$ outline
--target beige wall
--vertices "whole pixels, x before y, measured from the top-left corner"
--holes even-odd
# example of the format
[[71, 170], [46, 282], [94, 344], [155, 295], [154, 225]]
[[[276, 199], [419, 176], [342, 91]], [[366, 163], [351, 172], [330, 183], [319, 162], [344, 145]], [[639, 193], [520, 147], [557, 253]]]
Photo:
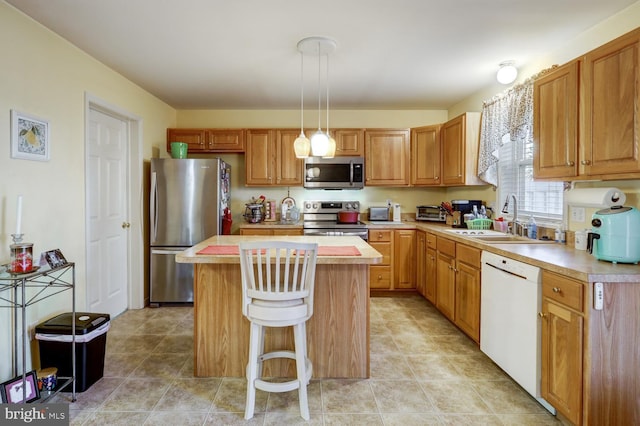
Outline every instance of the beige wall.
[[[89, 56], [5, 3], [0, 1], [0, 54], [3, 58], [0, 75], [0, 263], [7, 263], [9, 259], [10, 234], [15, 231], [17, 195], [22, 194], [24, 199], [22, 221], [25, 240], [34, 244], [34, 254], [38, 256], [43, 251], [60, 248], [68, 260], [77, 262], [77, 309], [85, 309], [85, 194], [84, 183], [85, 97], [87, 93], [142, 119], [143, 157], [150, 158], [154, 144], [164, 144], [166, 128], [176, 125], [175, 110]], [[41, 117], [49, 122], [51, 154], [49, 162], [30, 161], [10, 158], [10, 109]], [[71, 310], [71, 293], [67, 292], [32, 306], [28, 309], [27, 323], [32, 324], [45, 320], [55, 314]], [[9, 335], [12, 322], [9, 309], [0, 309], [0, 353], [5, 360], [9, 359]], [[7, 379], [10, 373], [8, 364], [3, 361], [0, 365], [0, 379]], [[130, 218], [140, 228], [142, 216]], [[141, 182], [135, 186], [142, 188]]]

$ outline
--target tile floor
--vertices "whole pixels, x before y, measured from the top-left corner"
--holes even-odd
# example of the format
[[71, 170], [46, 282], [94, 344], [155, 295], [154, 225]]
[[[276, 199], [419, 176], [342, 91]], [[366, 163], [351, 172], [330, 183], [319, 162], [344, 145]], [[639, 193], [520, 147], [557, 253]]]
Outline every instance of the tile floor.
[[[367, 380], [312, 380], [309, 386], [310, 424], [321, 425], [552, 425], [561, 424], [489, 360], [474, 344], [420, 296], [371, 299], [371, 378]], [[286, 425], [306, 423], [299, 415], [297, 391], [281, 394], [269, 394], [258, 391], [256, 414], [250, 422], [243, 419], [246, 383], [245, 379], [211, 378], [193, 378], [192, 307], [163, 307], [128, 311], [113, 319], [107, 340], [104, 377], [86, 391], [78, 394], [76, 403], [70, 403], [71, 425], [229, 425], [233, 424]], [[58, 401], [69, 401], [70, 394], [58, 394]]]

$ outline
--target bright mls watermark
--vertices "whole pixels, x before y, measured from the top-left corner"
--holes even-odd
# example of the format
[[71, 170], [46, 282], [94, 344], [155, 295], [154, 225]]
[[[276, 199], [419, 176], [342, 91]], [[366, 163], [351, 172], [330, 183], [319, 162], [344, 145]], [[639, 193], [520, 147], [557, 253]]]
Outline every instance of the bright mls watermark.
[[69, 404], [0, 404], [0, 426], [30, 425], [51, 426], [69, 426]]

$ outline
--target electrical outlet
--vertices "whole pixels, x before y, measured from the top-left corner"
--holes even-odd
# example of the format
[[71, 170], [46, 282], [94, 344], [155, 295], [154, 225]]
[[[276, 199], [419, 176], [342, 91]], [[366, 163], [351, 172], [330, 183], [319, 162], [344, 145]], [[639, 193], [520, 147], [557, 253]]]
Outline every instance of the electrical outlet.
[[583, 207], [571, 207], [571, 221], [574, 222], [585, 222], [585, 208]]

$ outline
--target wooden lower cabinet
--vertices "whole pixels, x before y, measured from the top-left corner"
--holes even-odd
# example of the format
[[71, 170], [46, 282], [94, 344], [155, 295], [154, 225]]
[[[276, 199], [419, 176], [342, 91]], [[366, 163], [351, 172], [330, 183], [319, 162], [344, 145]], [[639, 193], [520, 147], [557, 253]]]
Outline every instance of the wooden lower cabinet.
[[382, 263], [370, 266], [370, 289], [375, 290], [384, 290], [403, 291], [416, 289], [416, 230], [396, 230], [369, 230], [369, 244], [383, 255]]
[[426, 238], [426, 232], [419, 230], [416, 233], [416, 289], [420, 295], [426, 298], [426, 283], [427, 279], [426, 270], [426, 259], [427, 255]]
[[598, 285], [601, 290], [602, 306], [596, 309], [595, 304], [596, 283], [579, 281], [574, 278], [543, 270], [542, 277], [543, 298], [542, 307], [542, 364], [541, 395], [568, 421], [576, 425], [640, 425], [640, 353], [640, 316], [637, 311], [640, 304], [640, 282], [603, 282]]
[[455, 286], [456, 282], [455, 269], [455, 242], [447, 239], [438, 237], [437, 241], [438, 247], [436, 261], [436, 306], [438, 310], [450, 320], [454, 322], [455, 308]]
[[272, 228], [262, 228], [258, 229], [254, 228], [240, 228], [240, 235], [281, 235], [288, 236], [303, 235], [303, 230], [301, 227], [287, 228]]
[[478, 344], [480, 340], [480, 325], [481, 267], [481, 250], [461, 244], [456, 243], [456, 267], [455, 302], [456, 306], [454, 323]]
[[[461, 244], [445, 238], [437, 237], [437, 250], [432, 247], [428, 247], [427, 260], [432, 263], [427, 263], [427, 277], [435, 276], [435, 285], [427, 286], [429, 296], [435, 300], [435, 305], [437, 309], [477, 343], [479, 343], [480, 335], [480, 299], [481, 281], [480, 258], [481, 250], [476, 248]], [[430, 256], [435, 256], [435, 261], [431, 260]], [[431, 290], [435, 286], [435, 293]]]

